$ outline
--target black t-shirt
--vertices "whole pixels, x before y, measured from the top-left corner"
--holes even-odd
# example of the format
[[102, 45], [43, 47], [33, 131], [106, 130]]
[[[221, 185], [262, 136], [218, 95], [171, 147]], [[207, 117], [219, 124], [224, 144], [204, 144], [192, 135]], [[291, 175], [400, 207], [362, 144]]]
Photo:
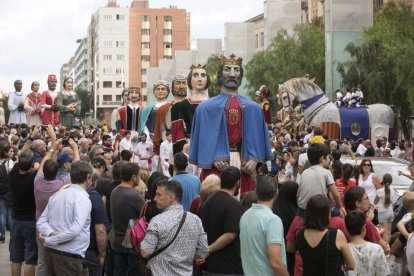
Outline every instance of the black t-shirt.
[[239, 202], [224, 191], [219, 191], [214, 194], [201, 206], [200, 215], [205, 232], [206, 231], [209, 245], [216, 241], [219, 237], [225, 233], [238, 233], [234, 241], [222, 249], [212, 254], [206, 259], [205, 270], [211, 273], [234, 274], [243, 274], [241, 259], [240, 254], [239, 224], [241, 216], [241, 211]]
[[111, 204], [111, 194], [113, 190], [114, 189], [121, 183], [119, 182], [112, 182], [107, 185], [105, 190], [103, 194], [106, 198], [106, 200], [105, 206], [107, 217], [109, 222], [112, 223], [112, 219], [110, 210]]
[[36, 171], [32, 170], [24, 174], [20, 174], [19, 171], [18, 164], [16, 164], [10, 173], [10, 197], [12, 202], [11, 206], [13, 219], [24, 221], [35, 221], [36, 206], [34, 194], [34, 180], [36, 175]]
[[111, 205], [112, 223], [113, 223], [112, 227], [115, 233], [114, 245], [113, 249], [120, 247], [125, 236], [128, 225], [130, 219], [136, 220], [139, 216], [142, 208], [144, 204], [144, 200], [142, 196], [134, 190], [130, 188], [122, 186], [117, 186], [113, 191], [111, 195]]

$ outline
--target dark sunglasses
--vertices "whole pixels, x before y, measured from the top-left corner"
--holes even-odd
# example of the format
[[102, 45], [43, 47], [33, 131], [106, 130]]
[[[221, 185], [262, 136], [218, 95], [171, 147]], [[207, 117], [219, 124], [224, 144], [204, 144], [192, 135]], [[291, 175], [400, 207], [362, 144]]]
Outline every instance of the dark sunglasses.
[[366, 163], [366, 164], [361, 165], [364, 167], [371, 167], [371, 164]]

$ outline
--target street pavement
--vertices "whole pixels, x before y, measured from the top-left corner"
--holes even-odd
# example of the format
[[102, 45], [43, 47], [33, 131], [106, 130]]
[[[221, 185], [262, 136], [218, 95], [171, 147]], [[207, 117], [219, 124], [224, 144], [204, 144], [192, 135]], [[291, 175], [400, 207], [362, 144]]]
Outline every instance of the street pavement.
[[8, 248], [9, 242], [9, 238], [10, 236], [8, 230], [6, 234], [6, 239], [5, 243], [0, 243], [0, 276], [7, 276], [11, 275], [10, 269], [9, 252]]

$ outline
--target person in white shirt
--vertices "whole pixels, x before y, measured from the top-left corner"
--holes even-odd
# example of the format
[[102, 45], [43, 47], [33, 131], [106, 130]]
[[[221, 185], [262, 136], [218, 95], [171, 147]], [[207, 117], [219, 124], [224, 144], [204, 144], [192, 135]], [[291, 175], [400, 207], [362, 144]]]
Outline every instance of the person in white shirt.
[[343, 104], [343, 97], [344, 97], [339, 88], [338, 89], [337, 88], [335, 92], [336, 94], [336, 100], [335, 104], [339, 107], [341, 107]]
[[362, 88], [360, 84], [359, 86], [358, 84], [357, 89], [355, 93], [356, 101], [356, 106], [359, 107], [364, 97], [364, 95], [361, 89]]
[[365, 146], [365, 142], [364, 140], [360, 138], [358, 141], [359, 144], [357, 148], [356, 153], [360, 155], [361, 156], [365, 156], [365, 151], [366, 153], [367, 147]]
[[139, 159], [138, 163], [140, 167], [147, 167], [150, 174], [152, 171], [152, 160], [151, 160], [154, 155], [153, 152], [153, 145], [151, 142], [147, 141], [147, 136], [144, 132], [141, 136], [141, 142], [139, 142], [135, 148], [135, 154], [138, 155]]
[[349, 89], [347, 89], [346, 92], [346, 94], [344, 98], [343, 97], [344, 103], [345, 105], [349, 107], [350, 106], [350, 102], [352, 98], [352, 95]]
[[125, 137], [121, 140], [120, 145], [120, 151], [121, 153], [124, 149], [125, 150], [133, 151], [133, 149], [131, 141], [131, 133], [130, 131], [126, 131], [125, 133]]
[[169, 163], [171, 159], [170, 156], [171, 156], [173, 151], [172, 142], [172, 135], [170, 131], [167, 131], [165, 135], [166, 135], [166, 139], [161, 143], [160, 148], [160, 155], [159, 153], [160, 158], [159, 162], [161, 162], [162, 171], [165, 176], [170, 177], [171, 177], [169, 170], [170, 163]]

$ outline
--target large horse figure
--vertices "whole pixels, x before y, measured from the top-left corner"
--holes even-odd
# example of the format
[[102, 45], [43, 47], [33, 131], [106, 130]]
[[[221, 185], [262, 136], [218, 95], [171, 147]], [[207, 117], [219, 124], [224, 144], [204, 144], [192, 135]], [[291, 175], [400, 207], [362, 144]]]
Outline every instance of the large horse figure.
[[394, 114], [392, 109], [388, 106], [384, 104], [374, 104], [358, 108], [338, 108], [335, 104], [330, 101], [321, 88], [306, 77], [299, 77], [287, 81], [279, 86], [279, 99], [287, 113], [292, 111], [294, 100], [298, 101], [302, 106], [306, 123], [310, 126], [317, 126], [321, 127], [330, 139], [335, 139], [349, 137], [353, 139], [363, 138], [364, 139], [371, 139], [375, 140], [384, 137], [394, 137]]

